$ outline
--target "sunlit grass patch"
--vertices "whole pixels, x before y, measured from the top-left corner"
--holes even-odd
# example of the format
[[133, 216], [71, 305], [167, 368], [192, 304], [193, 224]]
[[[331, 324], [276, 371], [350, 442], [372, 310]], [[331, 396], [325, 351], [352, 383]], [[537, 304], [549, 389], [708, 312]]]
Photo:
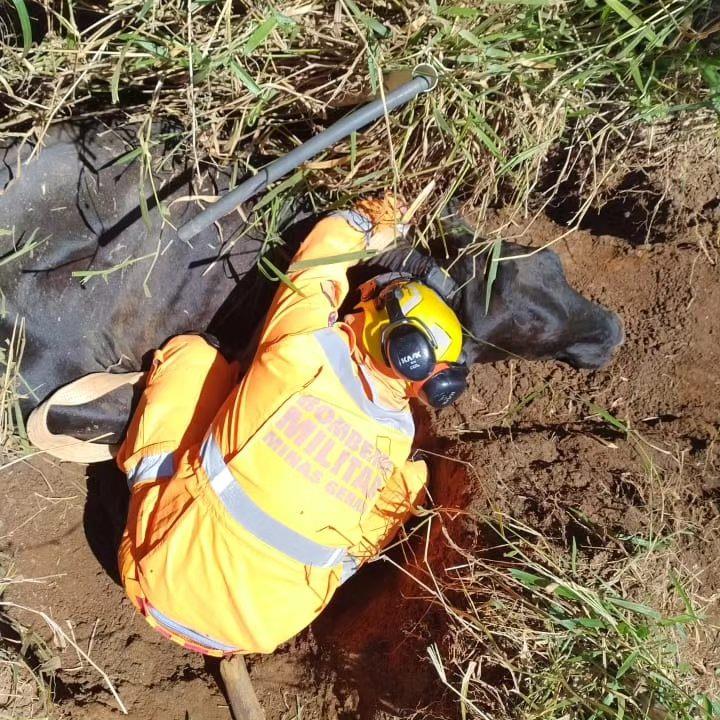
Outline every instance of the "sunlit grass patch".
[[[556, 531], [541, 531], [526, 520], [500, 509], [490, 512], [441, 510], [431, 521], [444, 524], [445, 552], [424, 553], [429, 559], [417, 567], [415, 576], [430, 603], [444, 608], [450, 621], [448, 632], [428, 649], [429, 659], [464, 717], [500, 720], [671, 720], [709, 720], [720, 717], [720, 609], [712, 562], [703, 558], [715, 557], [720, 529], [716, 501], [692, 488], [685, 474], [683, 456], [639, 434], [628, 419], [620, 420], [602, 408], [590, 404], [589, 430], [602, 421], [617, 434], [612, 447], [622, 445], [637, 457], [639, 472], [634, 473], [640, 522], [629, 532], [618, 515], [589, 517], [569, 506], [564, 508], [568, 524], [555, 523]], [[471, 465], [464, 463], [456, 468], [467, 473], [467, 482], [472, 486], [475, 475]]]
[[[468, 718], [552, 718], [707, 719], [720, 716], [720, 703], [715, 696], [698, 690], [698, 676], [685, 648], [696, 632], [707, 632], [716, 638], [718, 630], [708, 627], [704, 608], [696, 606], [679, 575], [672, 573], [665, 578], [669, 591], [663, 609], [629, 597], [624, 586], [631, 574], [614, 563], [614, 573], [600, 573], [591, 569], [575, 548], [565, 555], [538, 533], [512, 518], [499, 517], [492, 523], [498, 542], [491, 559], [467, 555], [467, 564], [454, 568], [451, 590], [465, 596], [468, 608], [453, 615], [456, 634], [452, 649], [452, 671], [436, 646], [430, 649], [431, 659], [455, 693]], [[453, 684], [448, 678], [451, 672], [463, 678]]]
[[[71, 117], [139, 121], [145, 147], [162, 141], [166, 148], [161, 162], [182, 158], [201, 173], [207, 163], [233, 167], [238, 178], [291, 148], [344, 111], [347, 104], [377, 92], [385, 78], [424, 61], [433, 65], [442, 76], [439, 89], [325, 154], [323, 161], [307, 168], [305, 183], [345, 197], [394, 185], [413, 197], [435, 179], [433, 201], [424, 210], [425, 219], [458, 189], [483, 210], [499, 202], [525, 207], [545, 160], [558, 144], [570, 150], [557, 172], [558, 183], [543, 189], [548, 199], [582, 156], [589, 162], [588, 197], [602, 188], [607, 168], [594, 175], [592, 158], [622, 153], [639, 125], [718, 106], [717, 11], [710, 0], [647, 2], [636, 0], [507, 0], [500, 2], [373, 2], [350, 0], [247, 4], [207, 0], [185, 4], [177, 0], [47, 3], [44, 9], [6, 0], [0, 71], [3, 105], [0, 132], [41, 139], [50, 124]], [[154, 138], [146, 133], [153, 122], [163, 125]]]

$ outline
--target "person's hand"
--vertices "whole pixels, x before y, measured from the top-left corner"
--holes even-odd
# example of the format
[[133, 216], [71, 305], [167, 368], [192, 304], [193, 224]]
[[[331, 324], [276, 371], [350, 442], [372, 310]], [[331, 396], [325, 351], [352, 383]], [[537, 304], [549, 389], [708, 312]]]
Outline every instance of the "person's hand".
[[397, 239], [405, 236], [409, 226], [402, 224], [401, 220], [407, 209], [405, 202], [388, 192], [384, 197], [360, 200], [356, 203], [353, 209], [370, 220], [372, 227], [367, 236], [367, 248], [379, 252], [388, 249]]

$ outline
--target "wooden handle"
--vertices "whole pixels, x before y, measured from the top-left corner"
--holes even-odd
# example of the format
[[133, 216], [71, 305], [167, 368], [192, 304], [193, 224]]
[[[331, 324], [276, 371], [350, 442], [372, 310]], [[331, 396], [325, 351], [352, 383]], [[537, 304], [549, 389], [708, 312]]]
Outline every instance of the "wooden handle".
[[266, 715], [256, 696], [243, 656], [238, 654], [228, 658], [223, 658], [220, 664], [220, 671], [235, 720], [266, 720]]

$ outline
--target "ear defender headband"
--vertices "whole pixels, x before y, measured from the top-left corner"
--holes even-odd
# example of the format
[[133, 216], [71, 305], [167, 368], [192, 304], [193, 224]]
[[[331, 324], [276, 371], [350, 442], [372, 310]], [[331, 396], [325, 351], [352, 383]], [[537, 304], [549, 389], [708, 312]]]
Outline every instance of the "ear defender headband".
[[400, 304], [401, 293], [397, 286], [388, 288], [380, 293], [379, 301], [384, 304], [388, 314], [389, 323], [383, 330], [381, 340], [382, 353], [386, 363], [398, 376], [410, 381], [419, 398], [431, 407], [440, 408], [453, 403], [466, 388], [468, 369], [464, 362], [453, 363], [443, 362], [438, 363], [436, 355], [437, 345], [432, 333], [420, 319], [406, 316]]

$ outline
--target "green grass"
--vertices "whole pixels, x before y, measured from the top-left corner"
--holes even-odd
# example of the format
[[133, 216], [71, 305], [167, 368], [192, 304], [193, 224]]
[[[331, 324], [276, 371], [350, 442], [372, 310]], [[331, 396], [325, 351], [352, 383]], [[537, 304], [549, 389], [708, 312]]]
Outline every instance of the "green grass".
[[[684, 457], [649, 441], [624, 421], [579, 397], [574, 399], [592, 413], [587, 420], [605, 423], [638, 461], [636, 479], [642, 518], [631, 533], [624, 530], [623, 519], [597, 511], [597, 517], [587, 518], [579, 509], [565, 508], [578, 526], [561, 525], [555, 533], [540, 530], [500, 509], [490, 514], [475, 512], [471, 503], [462, 523], [452, 522], [457, 511], [441, 512], [444, 530], [453, 562], [428, 560], [412, 574], [431, 602], [444, 608], [450, 620], [448, 632], [428, 648], [429, 658], [464, 718], [484, 720], [712, 720], [720, 717], [720, 625], [717, 594], [711, 590], [713, 579], [702, 579], [710, 564], [694, 560], [717, 545], [717, 508], [711, 499], [690, 488], [683, 467]], [[465, 481], [471, 494], [484, 492], [473, 484], [476, 473], [470, 468]], [[468, 547], [468, 527], [476, 541]]]
[[[489, 523], [497, 542], [490, 560], [471, 555], [451, 571], [453, 593], [462, 592], [471, 611], [454, 611], [454, 661], [459, 679], [451, 684], [441, 651], [432, 646], [429, 654], [440, 675], [454, 691], [466, 717], [502, 719], [507, 718], [561, 720], [709, 720], [720, 717], [720, 700], [698, 690], [693, 660], [684, 649], [693, 634], [700, 631], [708, 620], [691, 599], [692, 593], [684, 584], [691, 581], [671, 571], [666, 578], [648, 578], [648, 584], [664, 579], [668, 588], [662, 611], [641, 600], [629, 597], [625, 586], [632, 580], [631, 561], [598, 572], [574, 544], [567, 554], [531, 528], [509, 517], [497, 516]], [[646, 549], [647, 555], [667, 554], [669, 550]]]
[[[717, 17], [710, 0], [518, 0], [450, 2], [356, 1], [255, 3], [203, 0], [186, 5], [179, 1], [121, 0], [105, 11], [102, 3], [49, 2], [45, 13], [49, 31], [43, 38], [35, 25], [30, 36], [24, 1], [4, 2], [14, 34], [6, 32], [0, 55], [0, 92], [4, 93], [0, 133], [41, 136], [50, 124], [71, 117], [119, 117], [140, 122], [145, 144], [160, 133], [175, 144], [166, 155], [185, 159], [200, 172], [206, 163], [233, 166], [237, 177], [295, 146], [308, 132], [326, 124], [344, 97], [376, 91], [383, 75], [427, 61], [442, 75], [439, 89], [327, 154], [331, 166], [308, 170], [289, 194], [307, 187], [341, 198], [394, 185], [412, 197], [433, 180], [438, 182], [424, 211], [426, 220], [458, 188], [483, 209], [500, 202], [524, 207], [537, 184], [542, 163], [561, 147], [569, 149], [558, 182], [582, 159], [623, 147], [637, 126], [718, 105]], [[589, 194], [602, 190], [602, 175], [588, 178]]]

